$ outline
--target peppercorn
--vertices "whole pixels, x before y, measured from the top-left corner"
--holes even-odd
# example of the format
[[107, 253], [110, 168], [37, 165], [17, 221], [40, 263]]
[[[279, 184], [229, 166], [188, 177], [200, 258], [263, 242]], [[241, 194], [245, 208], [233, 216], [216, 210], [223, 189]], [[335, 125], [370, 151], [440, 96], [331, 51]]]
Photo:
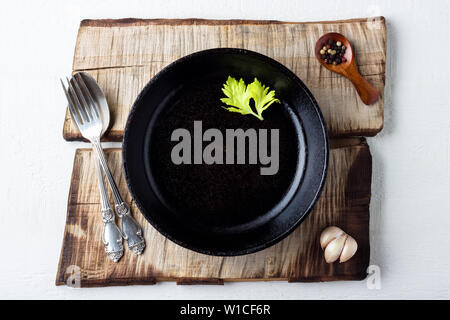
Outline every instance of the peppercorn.
[[343, 45], [341, 41], [337, 41], [330, 39], [323, 46], [319, 51], [320, 57], [324, 62], [324, 63], [329, 64], [338, 65], [343, 62], [346, 62], [347, 60], [344, 56], [346, 49], [345, 45]]

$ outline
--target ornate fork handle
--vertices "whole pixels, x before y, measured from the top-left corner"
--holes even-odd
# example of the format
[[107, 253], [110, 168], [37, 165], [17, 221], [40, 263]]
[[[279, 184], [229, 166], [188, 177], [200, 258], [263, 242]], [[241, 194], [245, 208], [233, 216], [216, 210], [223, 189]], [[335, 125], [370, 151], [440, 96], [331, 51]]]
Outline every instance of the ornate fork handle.
[[114, 214], [113, 210], [110, 205], [109, 200], [100, 165], [98, 161], [96, 161], [96, 168], [100, 193], [101, 205], [101, 209], [102, 219], [104, 223], [104, 227], [102, 236], [102, 240], [104, 245], [107, 256], [114, 262], [118, 262], [123, 255], [122, 234], [116, 224], [114, 218]]
[[117, 215], [121, 218], [121, 224], [123, 237], [127, 242], [128, 247], [136, 254], [140, 255], [143, 251], [145, 247], [145, 241], [142, 234], [142, 229], [132, 216], [131, 217], [129, 206], [126, 204], [121, 195], [110, 171], [103, 152], [99, 139], [96, 138], [91, 140], [93, 146], [99, 158], [100, 164], [104, 171], [112, 192], [114, 202]]

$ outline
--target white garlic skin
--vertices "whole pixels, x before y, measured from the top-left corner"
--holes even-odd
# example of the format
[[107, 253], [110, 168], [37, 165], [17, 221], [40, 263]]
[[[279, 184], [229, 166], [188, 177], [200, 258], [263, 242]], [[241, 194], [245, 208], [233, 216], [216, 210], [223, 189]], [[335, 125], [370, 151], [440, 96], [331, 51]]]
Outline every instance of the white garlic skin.
[[328, 227], [322, 231], [320, 238], [320, 243], [323, 250], [324, 250], [327, 245], [333, 240], [340, 236], [340, 235], [344, 234], [344, 231], [341, 229], [335, 226], [330, 226], [332, 227]]
[[332, 263], [339, 259], [340, 256], [345, 244], [347, 238], [347, 234], [342, 234], [337, 238], [333, 240], [326, 246], [324, 254], [325, 255], [325, 259], [327, 263]]
[[320, 242], [321, 246], [324, 251], [325, 259], [327, 263], [333, 263], [339, 259], [340, 264], [347, 261], [357, 252], [357, 243], [355, 239], [347, 234], [341, 229], [335, 226], [331, 226], [323, 230], [320, 237]]
[[347, 261], [356, 253], [358, 246], [356, 241], [353, 237], [349, 236], [348, 236], [345, 243], [344, 247], [340, 256], [340, 263], [342, 263]]

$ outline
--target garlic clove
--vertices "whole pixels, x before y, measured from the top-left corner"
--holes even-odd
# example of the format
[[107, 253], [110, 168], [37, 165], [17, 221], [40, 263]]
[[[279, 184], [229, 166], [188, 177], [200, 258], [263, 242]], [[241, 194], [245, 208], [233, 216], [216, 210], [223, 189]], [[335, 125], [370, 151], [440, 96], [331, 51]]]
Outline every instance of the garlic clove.
[[335, 226], [331, 226], [324, 229], [321, 234], [320, 239], [320, 243], [323, 250], [324, 250], [331, 241], [337, 238], [343, 234], [345, 234], [343, 230]]
[[340, 263], [346, 262], [347, 261], [356, 253], [358, 246], [356, 240], [352, 237], [348, 235], [348, 236], [345, 242], [342, 252], [340, 256]]
[[325, 249], [324, 253], [325, 259], [327, 263], [332, 263], [336, 261], [339, 258], [344, 247], [344, 245], [348, 236], [347, 234], [343, 233], [337, 238], [328, 243], [328, 244]]

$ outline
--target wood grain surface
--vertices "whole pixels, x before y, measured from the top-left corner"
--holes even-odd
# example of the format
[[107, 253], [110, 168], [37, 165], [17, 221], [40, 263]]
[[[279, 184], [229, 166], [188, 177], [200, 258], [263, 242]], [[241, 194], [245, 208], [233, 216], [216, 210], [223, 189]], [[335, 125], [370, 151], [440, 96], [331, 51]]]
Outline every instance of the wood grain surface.
[[[356, 280], [365, 279], [370, 256], [369, 239], [369, 209], [372, 165], [369, 148], [364, 139], [354, 138], [343, 140], [331, 140], [331, 146], [329, 170], [326, 184], [322, 194], [314, 209], [307, 218], [292, 234], [277, 244], [260, 252], [236, 257], [217, 257], [200, 254], [179, 246], [164, 237], [152, 227], [138, 211], [128, 192], [123, 175], [120, 149], [107, 149], [106, 153], [109, 164], [120, 190], [131, 207], [134, 216], [143, 227], [147, 246], [142, 256], [135, 256], [127, 248], [121, 261], [115, 264], [106, 257], [101, 239], [102, 227], [100, 212], [99, 196], [92, 153], [90, 149], [77, 149], [74, 161], [65, 232], [56, 281], [57, 285], [64, 285], [74, 267], [81, 271], [81, 287], [136, 284], [153, 284], [159, 281], [175, 281], [179, 284], [221, 284], [225, 281], [241, 281], [274, 280], [303, 281]], [[320, 231], [330, 225], [337, 225], [355, 238], [358, 242], [359, 248], [355, 256], [344, 264], [326, 264], [319, 243]]]
[[[86, 71], [96, 79], [105, 92], [111, 110], [112, 122], [109, 130], [104, 137], [103, 141], [121, 141], [128, 113], [137, 95], [144, 86], [158, 71], [178, 58], [200, 50], [218, 47], [234, 47], [250, 49], [276, 59], [297, 74], [306, 84], [317, 100], [326, 120], [330, 137], [359, 136], [373, 136], [383, 128], [384, 91], [386, 48], [386, 30], [384, 17], [377, 18], [305, 23], [272, 21], [186, 19], [168, 20], [164, 19], [144, 20], [137, 19], [105, 20], [86, 20], [81, 23], [77, 38], [73, 63], [73, 72]], [[368, 107], [362, 102], [349, 80], [322, 67], [314, 56], [314, 44], [322, 34], [333, 31], [344, 34], [351, 42], [356, 54], [358, 68], [362, 75], [381, 92], [380, 100]], [[63, 135], [66, 140], [83, 140], [66, 112]]]

